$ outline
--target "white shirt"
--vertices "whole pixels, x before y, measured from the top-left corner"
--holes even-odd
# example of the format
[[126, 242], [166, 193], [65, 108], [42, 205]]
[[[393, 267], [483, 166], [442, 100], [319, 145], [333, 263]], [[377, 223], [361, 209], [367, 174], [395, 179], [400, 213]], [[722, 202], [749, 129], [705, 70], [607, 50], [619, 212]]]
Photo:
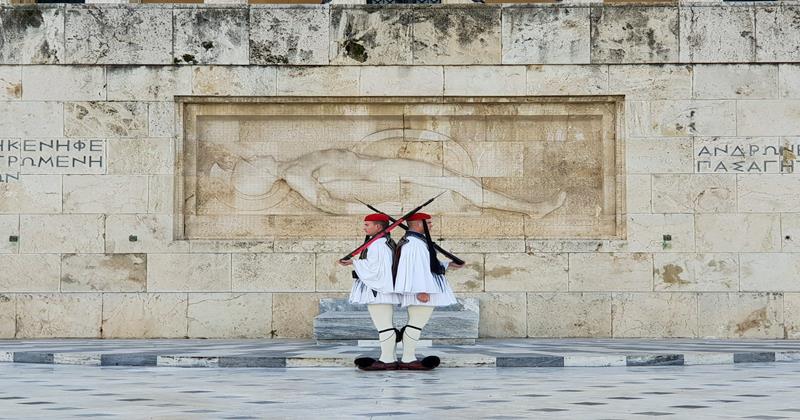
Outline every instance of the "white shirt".
[[[424, 239], [409, 235], [407, 236], [408, 242], [402, 246], [399, 260], [395, 285], [395, 292], [404, 294], [424, 292], [431, 293], [442, 293], [441, 287], [434, 277], [430, 270], [430, 256], [427, 245]], [[446, 270], [449, 263], [448, 261], [441, 262]]]
[[392, 267], [393, 257], [393, 252], [386, 243], [386, 238], [381, 238], [369, 245], [366, 259], [353, 259], [353, 266], [360, 280], [368, 287], [373, 290], [384, 293], [393, 291]]

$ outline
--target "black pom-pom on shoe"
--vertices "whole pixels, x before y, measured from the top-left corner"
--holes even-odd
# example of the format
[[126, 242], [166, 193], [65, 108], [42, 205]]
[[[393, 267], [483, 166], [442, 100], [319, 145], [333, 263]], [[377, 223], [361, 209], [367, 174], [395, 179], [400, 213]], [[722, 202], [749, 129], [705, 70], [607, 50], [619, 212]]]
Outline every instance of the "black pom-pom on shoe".
[[372, 364], [376, 362], [376, 359], [368, 357], [355, 358], [354, 363], [358, 368], [363, 368], [371, 366]]
[[435, 356], [427, 356], [421, 360], [421, 364], [427, 368], [432, 369], [433, 369], [439, 366], [441, 361], [439, 357]]

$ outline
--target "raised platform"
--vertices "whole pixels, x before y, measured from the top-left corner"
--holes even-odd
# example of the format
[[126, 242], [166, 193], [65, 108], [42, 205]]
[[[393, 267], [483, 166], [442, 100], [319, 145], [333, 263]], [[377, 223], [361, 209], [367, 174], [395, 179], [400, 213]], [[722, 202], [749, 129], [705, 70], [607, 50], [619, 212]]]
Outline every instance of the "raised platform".
[[[314, 337], [318, 343], [356, 344], [360, 341], [369, 343], [377, 337], [376, 330], [365, 305], [355, 305], [348, 303], [346, 299], [320, 299], [320, 313], [314, 320]], [[421, 340], [429, 340], [434, 344], [474, 344], [478, 337], [479, 317], [479, 307], [478, 300], [473, 298], [458, 299], [458, 304], [445, 307], [436, 308], [430, 320], [423, 330]], [[401, 308], [397, 308], [394, 315], [394, 324], [398, 329], [407, 323], [407, 311]]]

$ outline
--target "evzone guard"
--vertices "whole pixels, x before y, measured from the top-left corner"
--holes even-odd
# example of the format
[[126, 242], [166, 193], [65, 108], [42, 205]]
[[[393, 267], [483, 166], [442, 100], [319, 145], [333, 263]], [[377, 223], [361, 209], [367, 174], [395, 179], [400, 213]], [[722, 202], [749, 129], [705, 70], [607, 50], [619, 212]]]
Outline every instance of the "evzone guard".
[[[436, 249], [442, 249], [431, 240], [429, 228], [431, 217], [424, 213], [416, 213], [419, 208], [397, 221], [382, 213], [369, 214], [364, 219], [364, 231], [367, 237], [364, 245], [339, 262], [343, 266], [353, 266], [355, 279], [351, 290], [349, 302], [359, 304], [366, 304], [373, 322], [377, 330], [382, 353], [378, 359], [363, 357], [355, 360], [355, 364], [362, 370], [429, 370], [439, 366], [440, 360], [435, 355], [418, 360], [415, 353], [418, 340], [435, 307], [455, 304], [456, 299], [444, 275], [446, 269], [463, 267], [464, 262], [443, 250], [444, 254], [456, 262], [443, 264], [437, 259]], [[408, 324], [398, 331], [393, 325], [393, 313], [395, 304], [408, 309]], [[397, 246], [388, 236], [388, 231], [398, 225], [407, 229], [407, 233]], [[396, 343], [403, 341], [403, 353], [399, 362], [396, 356]], [[353, 254], [359, 255], [358, 259], [348, 259]], [[408, 220], [408, 226], [402, 225], [403, 220]]]

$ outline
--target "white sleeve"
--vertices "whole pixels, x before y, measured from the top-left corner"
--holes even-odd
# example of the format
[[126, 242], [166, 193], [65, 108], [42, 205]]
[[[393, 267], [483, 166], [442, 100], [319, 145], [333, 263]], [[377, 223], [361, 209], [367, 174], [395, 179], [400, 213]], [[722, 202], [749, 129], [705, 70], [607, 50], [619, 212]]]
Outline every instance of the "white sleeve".
[[442, 266], [443, 266], [444, 270], [448, 270], [447, 269], [450, 263], [450, 261], [448, 260], [441, 262]]
[[381, 261], [380, 251], [377, 247], [369, 246], [366, 259], [353, 259], [353, 266], [359, 278], [366, 283], [374, 283], [379, 281], [381, 274], [381, 270], [382, 266]]

